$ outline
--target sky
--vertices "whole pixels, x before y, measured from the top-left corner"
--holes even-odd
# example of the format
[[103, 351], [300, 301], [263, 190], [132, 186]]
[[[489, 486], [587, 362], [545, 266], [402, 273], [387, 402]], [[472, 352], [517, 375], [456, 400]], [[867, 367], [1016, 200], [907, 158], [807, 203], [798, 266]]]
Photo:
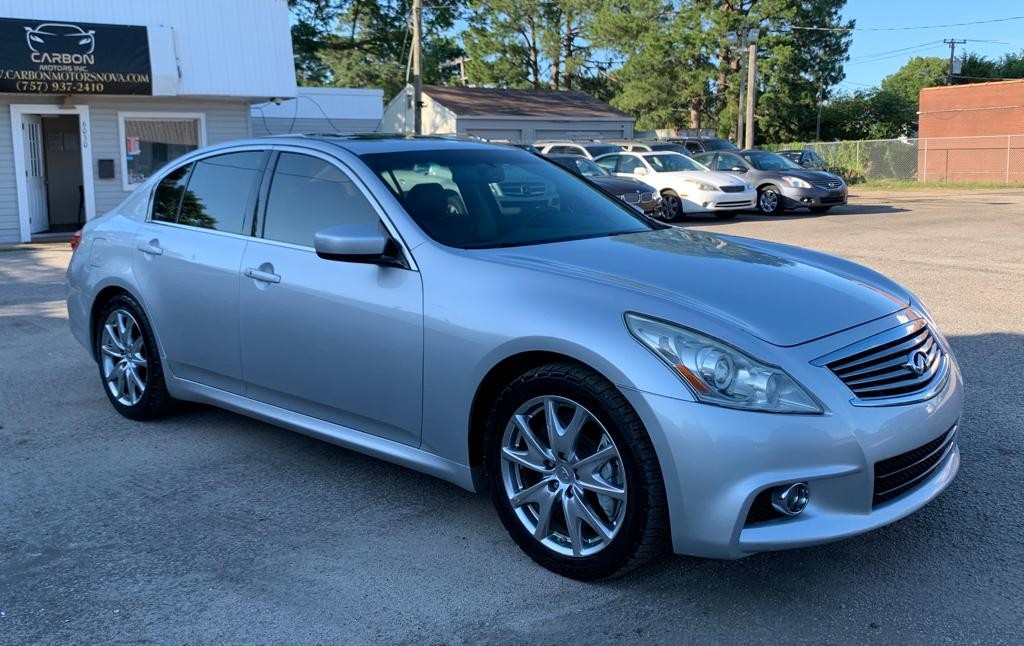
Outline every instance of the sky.
[[[848, 92], [875, 86], [886, 76], [898, 70], [906, 61], [915, 56], [949, 57], [949, 46], [942, 43], [943, 39], [967, 40], [967, 45], [957, 45], [957, 57], [967, 50], [994, 59], [1005, 53], [1024, 51], [1024, 3], [1017, 0], [848, 0], [843, 13], [845, 19], [856, 19], [856, 28], [849, 53], [850, 59], [844, 66], [846, 77], [836, 90]], [[1023, 19], [981, 24], [924, 29], [904, 29], [888, 31], [870, 31], [869, 28], [924, 27], [1000, 19], [1019, 16]]]

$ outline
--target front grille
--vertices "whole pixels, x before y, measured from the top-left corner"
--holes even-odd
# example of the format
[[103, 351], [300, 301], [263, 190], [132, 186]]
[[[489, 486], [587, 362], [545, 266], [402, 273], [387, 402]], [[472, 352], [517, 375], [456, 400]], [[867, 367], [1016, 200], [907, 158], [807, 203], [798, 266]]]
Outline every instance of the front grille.
[[942, 366], [944, 356], [937, 340], [923, 321], [918, 320], [906, 330], [906, 334], [825, 364], [858, 398], [867, 400], [885, 398], [915, 393], [927, 388]]
[[543, 195], [546, 190], [545, 184], [538, 182], [528, 182], [516, 183], [511, 182], [507, 183], [502, 183], [499, 185], [503, 194], [509, 196], [536, 196]]
[[813, 186], [820, 188], [831, 190], [835, 190], [840, 188], [843, 184], [838, 180], [817, 180], [811, 182]]
[[636, 204], [640, 202], [640, 194], [636, 192], [629, 192], [621, 195], [620, 197], [626, 202], [632, 204]]
[[655, 200], [656, 194], [652, 192], [644, 192], [640, 194], [640, 202], [649, 202]]
[[824, 197], [819, 200], [823, 204], [837, 204], [845, 202], [845, 198], [841, 196], [837, 196], [833, 197]]
[[924, 445], [902, 454], [874, 463], [874, 484], [873, 505], [877, 506], [908, 492], [917, 484], [926, 479], [944, 460], [953, 449], [956, 443], [956, 425], [939, 437]]
[[742, 192], [745, 190], [745, 186], [733, 185], [720, 186], [722, 191], [728, 193], [733, 193]]
[[716, 203], [716, 207], [730, 207], [749, 206], [753, 204], [749, 199], [744, 201], [720, 201]]

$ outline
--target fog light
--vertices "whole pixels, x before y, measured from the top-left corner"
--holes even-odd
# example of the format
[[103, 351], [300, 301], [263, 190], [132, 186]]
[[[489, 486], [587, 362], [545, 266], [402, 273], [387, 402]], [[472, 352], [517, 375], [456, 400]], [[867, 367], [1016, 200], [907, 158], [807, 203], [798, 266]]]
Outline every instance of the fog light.
[[772, 493], [772, 507], [777, 511], [788, 516], [794, 516], [802, 512], [805, 508], [809, 499], [809, 491], [806, 483], [795, 483], [776, 488]]

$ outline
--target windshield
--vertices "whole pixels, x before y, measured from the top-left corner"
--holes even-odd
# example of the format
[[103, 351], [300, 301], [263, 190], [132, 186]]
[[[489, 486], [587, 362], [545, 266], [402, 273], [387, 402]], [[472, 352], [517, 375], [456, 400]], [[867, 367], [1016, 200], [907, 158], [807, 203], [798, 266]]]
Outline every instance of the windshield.
[[360, 155], [362, 159], [400, 200], [408, 213], [427, 234], [442, 244], [460, 248], [489, 248], [525, 245], [647, 231], [657, 227], [622, 202], [600, 191], [563, 168], [522, 151], [481, 149], [437, 149]]
[[604, 177], [610, 175], [610, 173], [591, 160], [581, 157], [577, 157], [567, 161], [571, 164], [575, 166], [578, 173], [585, 177]]
[[748, 152], [742, 153], [742, 157], [748, 161], [753, 167], [759, 170], [801, 170], [800, 166], [792, 161], [776, 153], [764, 152]]
[[733, 150], [737, 149], [737, 146], [728, 140], [720, 139], [706, 139], [708, 140], [701, 140], [705, 150]]
[[680, 154], [659, 154], [645, 156], [646, 160], [656, 172], [693, 171], [706, 171], [708, 169], [690, 158]]
[[587, 145], [583, 147], [594, 157], [611, 153], [620, 152], [623, 150], [619, 146], [608, 144], [602, 145]]

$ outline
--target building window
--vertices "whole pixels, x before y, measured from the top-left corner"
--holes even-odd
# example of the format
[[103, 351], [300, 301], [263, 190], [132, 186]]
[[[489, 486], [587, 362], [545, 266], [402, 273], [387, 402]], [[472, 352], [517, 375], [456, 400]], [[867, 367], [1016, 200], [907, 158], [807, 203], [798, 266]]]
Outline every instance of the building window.
[[121, 137], [122, 182], [125, 190], [131, 190], [169, 162], [187, 153], [205, 145], [205, 117], [201, 114], [169, 113], [119, 113], [119, 129]]

